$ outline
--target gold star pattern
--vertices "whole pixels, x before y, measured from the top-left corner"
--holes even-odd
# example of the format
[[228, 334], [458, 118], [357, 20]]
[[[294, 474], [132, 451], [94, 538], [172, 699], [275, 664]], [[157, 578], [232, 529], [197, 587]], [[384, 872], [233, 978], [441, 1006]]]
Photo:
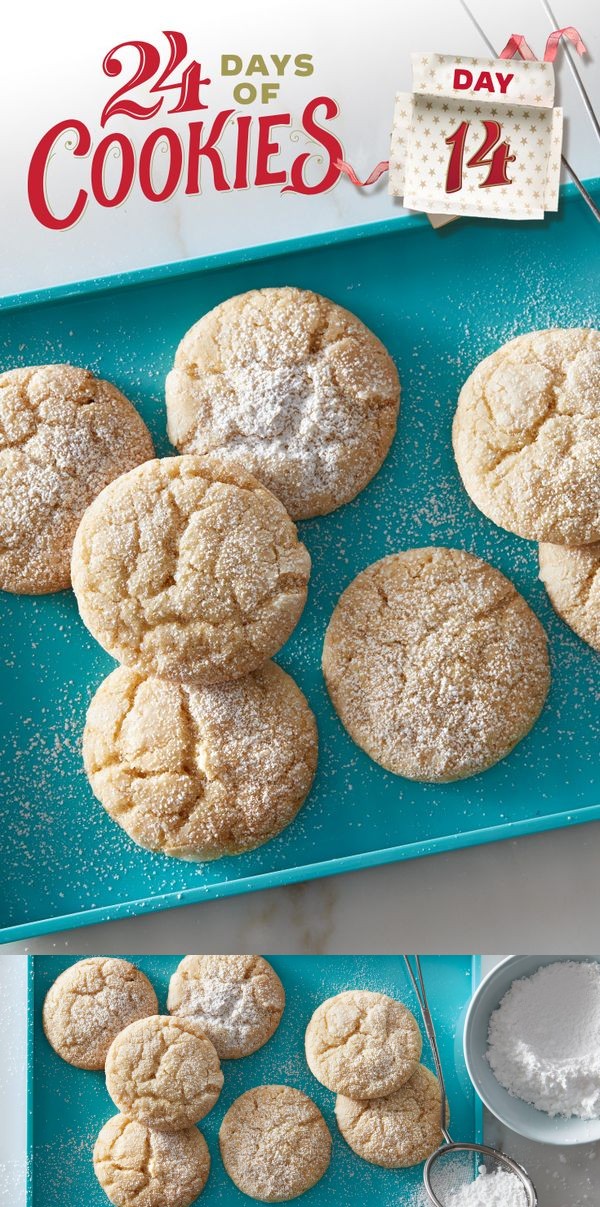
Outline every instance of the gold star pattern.
[[[472, 214], [499, 217], [542, 217], [545, 209], [556, 208], [560, 169], [560, 150], [562, 143], [562, 111], [554, 108], [554, 69], [549, 63], [419, 53], [413, 55], [413, 94], [398, 94], [390, 155], [389, 192], [403, 197], [406, 207], [436, 214]], [[467, 123], [460, 190], [449, 195], [445, 190], [451, 146], [446, 142], [462, 122]], [[480, 162], [468, 163], [483, 147], [485, 129], [482, 123], [490, 116], [500, 124], [501, 136]], [[509, 146], [504, 168], [509, 184], [486, 186], [494, 153], [499, 164], [502, 143]], [[462, 82], [468, 87], [454, 88], [456, 68], [463, 68]]]

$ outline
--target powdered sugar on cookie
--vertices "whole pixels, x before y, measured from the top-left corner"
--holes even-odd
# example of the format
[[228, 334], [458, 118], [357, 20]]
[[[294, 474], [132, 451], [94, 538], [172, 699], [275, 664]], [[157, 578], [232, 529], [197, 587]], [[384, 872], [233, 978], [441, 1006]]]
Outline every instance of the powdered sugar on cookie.
[[593, 329], [573, 328], [530, 332], [508, 342], [479, 364], [462, 388], [453, 426], [454, 451], [463, 483], [473, 502], [495, 523], [525, 538], [567, 545], [584, 544], [600, 540], [600, 332]]
[[185, 957], [169, 982], [168, 1009], [172, 1014], [192, 1018], [212, 1041], [221, 1060], [244, 1057], [259, 1049], [270, 1039], [279, 1024], [285, 1004], [285, 993], [282, 983], [272, 967], [263, 957], [255, 955], [191, 955]]
[[510, 581], [491, 565], [464, 551], [433, 547], [396, 553], [370, 566], [351, 583], [336, 606], [325, 636], [322, 665], [331, 699], [349, 734], [371, 757], [391, 771], [411, 779], [443, 782], [479, 773], [506, 755], [533, 725], [543, 706], [550, 680], [546, 637], [538, 620]]
[[313, 292], [289, 288], [255, 290], [228, 300], [201, 318], [182, 340], [166, 384], [169, 437], [181, 452], [217, 453], [227, 462], [236, 461], [247, 467], [279, 497], [295, 520], [326, 513], [353, 498], [377, 472], [393, 440], [401, 392], [395, 366], [379, 339], [350, 312]]
[[298, 621], [306, 599], [311, 560], [282, 504], [244, 469], [212, 459], [188, 455], [151, 461], [112, 483], [86, 511], [75, 538], [72, 565], [73, 585], [82, 618], [98, 642], [124, 664], [170, 680], [200, 684], [220, 683], [250, 673], [281, 648]]
[[224, 1166], [235, 1185], [244, 1193], [265, 1202], [286, 1201], [304, 1193], [317, 1183], [327, 1170], [331, 1155], [331, 1136], [321, 1113], [313, 1101], [295, 1088], [284, 1085], [266, 1085], [249, 1090], [235, 1101], [223, 1119], [219, 1135], [219, 1143]]
[[10, 370], [0, 374], [0, 588], [18, 593], [46, 593], [69, 587], [71, 551], [77, 526], [88, 504], [116, 477], [154, 456], [150, 434], [134, 407], [113, 384], [98, 379], [86, 369], [59, 364]]
[[306, 700], [292, 678], [271, 661], [252, 674], [232, 683], [198, 689], [147, 677], [121, 666], [102, 683], [89, 708], [83, 743], [84, 764], [93, 790], [109, 813], [140, 846], [184, 859], [211, 859], [252, 849], [273, 837], [292, 821], [309, 791], [316, 767], [318, 744], [316, 722]]

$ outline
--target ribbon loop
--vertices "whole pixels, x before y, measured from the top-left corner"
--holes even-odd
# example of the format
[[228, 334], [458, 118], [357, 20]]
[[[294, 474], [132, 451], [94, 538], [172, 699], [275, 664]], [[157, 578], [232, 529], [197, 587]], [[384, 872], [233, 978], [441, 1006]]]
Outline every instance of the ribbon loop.
[[582, 39], [578, 31], [573, 27], [567, 27], [554, 31], [548, 38], [544, 55], [544, 61], [551, 63], [555, 61], [560, 41], [564, 37], [568, 39], [574, 46], [577, 53], [582, 56], [587, 53], [587, 48]]
[[535, 56], [523, 34], [512, 34], [509, 39], [506, 45], [498, 57], [504, 59], [510, 59], [519, 54], [523, 59], [531, 61], [535, 60]]
[[[578, 54], [583, 56], [587, 53], [587, 49], [578, 31], [573, 27], [565, 27], [551, 33], [547, 40], [543, 61], [551, 63], [555, 61], [560, 42], [563, 37], [569, 40], [573, 45]], [[503, 60], [514, 58], [518, 53], [524, 60], [535, 61], [535, 56], [523, 34], [512, 34], [499, 56]]]

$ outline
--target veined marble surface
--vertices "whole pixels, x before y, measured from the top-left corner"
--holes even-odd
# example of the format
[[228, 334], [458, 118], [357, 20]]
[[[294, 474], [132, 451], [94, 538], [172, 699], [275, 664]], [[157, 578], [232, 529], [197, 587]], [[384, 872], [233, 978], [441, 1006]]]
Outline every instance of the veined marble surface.
[[42, 953], [148, 952], [207, 951], [256, 951], [311, 953], [395, 952], [409, 946], [413, 950], [444, 952], [480, 951], [485, 947], [508, 947], [515, 951], [592, 951], [596, 946], [600, 910], [600, 822], [544, 834], [274, 889], [53, 934], [23, 943], [5, 945], [2, 951]]

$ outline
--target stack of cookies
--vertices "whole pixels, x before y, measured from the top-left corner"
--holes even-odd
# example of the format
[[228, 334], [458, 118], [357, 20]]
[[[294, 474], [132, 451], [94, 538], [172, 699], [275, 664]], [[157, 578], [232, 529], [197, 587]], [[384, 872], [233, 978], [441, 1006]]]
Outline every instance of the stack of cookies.
[[[170, 980], [166, 1015], [159, 1015], [155, 990], [142, 972], [124, 959], [96, 957], [77, 962], [60, 975], [47, 994], [43, 1010], [43, 1025], [49, 1043], [64, 1060], [81, 1069], [105, 1070], [107, 1091], [120, 1112], [103, 1125], [92, 1154], [96, 1176], [114, 1207], [188, 1207], [203, 1191], [210, 1172], [210, 1155], [205, 1139], [196, 1125], [212, 1110], [225, 1083], [220, 1061], [247, 1057], [265, 1045], [279, 1026], [285, 1006], [285, 990], [273, 967], [261, 956], [185, 956]], [[220, 1125], [219, 1144], [224, 1167], [236, 1186], [250, 1197], [266, 1202], [288, 1201], [308, 1191], [326, 1172], [331, 1158], [331, 1135], [317, 1105], [298, 1089], [285, 1085], [262, 1085], [249, 1090], [233, 1102]]]
[[17, 592], [47, 592], [73, 585], [82, 618], [94, 637], [121, 665], [100, 687], [90, 707], [84, 738], [84, 763], [94, 794], [134, 841], [150, 850], [190, 860], [207, 860], [251, 850], [278, 834], [292, 821], [309, 791], [318, 761], [315, 717], [295, 682], [271, 661], [297, 625], [307, 597], [311, 558], [296, 534], [294, 520], [325, 514], [354, 498], [380, 468], [395, 434], [400, 390], [396, 368], [381, 342], [349, 311], [312, 292], [287, 287], [252, 291], [224, 302], [198, 321], [182, 340], [166, 385], [169, 436], [182, 456], [154, 461], [151, 438], [136, 411], [116, 388], [85, 370], [57, 364], [0, 374], [0, 587]]
[[147, 977], [130, 962], [117, 958], [93, 957], [73, 964], [57, 978], [46, 997], [43, 1010], [45, 1036], [59, 1056], [79, 1069], [106, 1070], [108, 1091], [123, 1112], [108, 1122], [100, 1133], [93, 1153], [96, 1173], [111, 1202], [119, 1207], [165, 1207], [188, 1207], [201, 1192], [208, 1177], [210, 1160], [206, 1143], [194, 1123], [208, 1111], [219, 1095], [222, 1079], [217, 1053], [198, 1029], [159, 1016], [156, 994]]
[[413, 1015], [402, 1003], [382, 993], [355, 989], [345, 991], [323, 1002], [313, 1014], [306, 1031], [305, 1041], [306, 1059], [313, 1075], [336, 1095], [335, 1115], [341, 1134], [355, 1153], [365, 1161], [388, 1168], [407, 1168], [424, 1162], [443, 1141], [441, 1126], [441, 1094], [438, 1080], [420, 1061], [422, 1049], [421, 1031]]
[[311, 558], [297, 536], [294, 519], [323, 514], [353, 497], [377, 471], [394, 436], [400, 388], [394, 364], [376, 337], [344, 309], [312, 293], [288, 288], [253, 291], [223, 304], [204, 317], [185, 335], [166, 383], [169, 432], [182, 456], [146, 463], [116, 480], [95, 499], [83, 516], [73, 544], [72, 578], [81, 616], [92, 634], [122, 665], [102, 683], [89, 709], [83, 744], [84, 762], [93, 791], [111, 815], [141, 847], [186, 859], [207, 860], [251, 850], [275, 836], [292, 821], [309, 791], [317, 763], [317, 731], [313, 714], [295, 682], [271, 661], [296, 627], [307, 597]]
[[211, 1042], [193, 1022], [159, 1016], [156, 993], [145, 975], [128, 961], [115, 958], [95, 957], [77, 962], [59, 976], [44, 999], [43, 1024], [47, 1038], [58, 1055], [79, 1069], [105, 1069], [108, 1091], [121, 1112], [102, 1128], [94, 1149], [94, 1166], [99, 1180], [111, 1202], [119, 1207], [188, 1207], [202, 1191], [208, 1178], [210, 1159], [206, 1142], [195, 1124], [212, 1108], [220, 1093], [223, 1079], [218, 1056]]
[[269, 659], [280, 649], [298, 622], [306, 599], [311, 560], [282, 504], [246, 470], [209, 458], [189, 455], [150, 461], [116, 480], [87, 508], [75, 537], [72, 562], [73, 585], [83, 621], [102, 646], [123, 664], [102, 683], [89, 709], [83, 743], [84, 764], [94, 792], [112, 817], [144, 848], [187, 859], [205, 860], [249, 850], [270, 839], [291, 822], [309, 791], [317, 763], [317, 731], [313, 714], [296, 683]]

